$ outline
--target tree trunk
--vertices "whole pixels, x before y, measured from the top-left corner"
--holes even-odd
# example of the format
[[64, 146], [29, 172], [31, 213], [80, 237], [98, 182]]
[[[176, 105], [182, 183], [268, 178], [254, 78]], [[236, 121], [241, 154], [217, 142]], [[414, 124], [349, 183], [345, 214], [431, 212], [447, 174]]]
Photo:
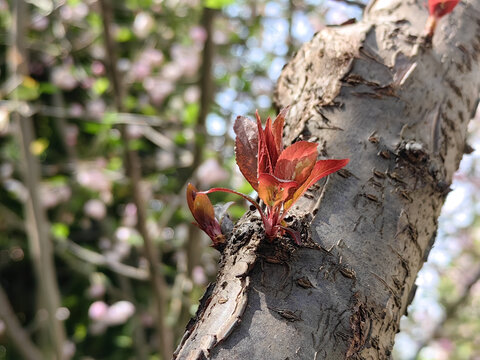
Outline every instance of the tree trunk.
[[330, 158], [351, 158], [348, 168], [333, 175], [320, 186], [312, 188], [293, 211], [293, 226], [310, 235], [304, 248], [294, 247], [281, 240], [269, 246], [264, 239], [258, 219], [249, 213], [238, 224], [223, 256], [216, 284], [211, 286], [202, 300], [196, 318], [191, 321], [176, 353], [177, 359], [385, 359], [390, 358], [400, 319], [415, 294], [415, 278], [435, 240], [438, 216], [461, 157], [471, 148], [465, 142], [468, 122], [475, 109], [480, 87], [480, 0], [463, 0], [453, 12], [440, 20], [431, 45], [422, 38], [427, 15], [423, 0], [378, 0], [371, 3], [362, 23], [325, 29], [303, 46], [283, 71], [278, 83], [276, 101], [279, 107], [291, 105], [285, 131], [287, 143], [301, 139], [318, 142], [321, 155]]

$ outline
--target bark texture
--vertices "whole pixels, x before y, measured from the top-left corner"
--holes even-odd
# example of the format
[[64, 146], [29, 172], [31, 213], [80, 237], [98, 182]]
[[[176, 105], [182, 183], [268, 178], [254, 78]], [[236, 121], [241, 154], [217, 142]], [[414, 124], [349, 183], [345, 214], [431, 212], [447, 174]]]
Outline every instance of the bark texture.
[[176, 352], [177, 359], [389, 359], [400, 321], [415, 293], [415, 278], [435, 240], [438, 216], [455, 172], [463, 155], [470, 148], [466, 143], [467, 124], [475, 109], [480, 88], [480, 0], [463, 0], [451, 15], [441, 19], [431, 45], [424, 45], [422, 37], [427, 15], [423, 0], [377, 0], [368, 5], [364, 21], [356, 24], [325, 29], [304, 45], [283, 71], [277, 87], [276, 102], [279, 107], [292, 105], [285, 129], [287, 143], [302, 140], [318, 142], [321, 155], [330, 158], [350, 158], [352, 162], [346, 168], [310, 190], [294, 209], [293, 226], [302, 231], [307, 247], [295, 248], [282, 239], [271, 245], [265, 244], [257, 219], [250, 213], [238, 224], [224, 253], [216, 284], [211, 286], [203, 298], [196, 318], [192, 320]]

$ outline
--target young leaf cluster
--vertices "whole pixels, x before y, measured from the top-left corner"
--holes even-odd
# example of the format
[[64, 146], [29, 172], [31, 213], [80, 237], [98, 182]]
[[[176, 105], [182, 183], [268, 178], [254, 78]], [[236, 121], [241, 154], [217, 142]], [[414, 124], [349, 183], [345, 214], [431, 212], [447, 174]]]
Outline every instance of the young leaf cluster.
[[288, 108], [284, 108], [273, 121], [269, 116], [264, 129], [258, 112], [256, 114], [256, 123], [242, 116], [237, 117], [234, 126], [236, 137], [236, 145], [235, 149], [236, 161], [242, 174], [251, 185], [265, 205], [265, 210], [255, 200], [248, 196], [230, 189], [222, 188], [215, 188], [199, 193], [190, 183], [187, 192], [187, 198], [190, 209], [199, 227], [209, 235], [213, 242], [213, 246], [217, 248], [223, 244], [225, 239], [220, 230], [220, 225], [215, 218], [213, 207], [205, 194], [220, 191], [239, 195], [254, 205], [259, 212], [262, 220], [267, 238], [272, 240], [287, 231], [299, 245], [300, 237], [296, 232], [286, 226], [284, 219], [287, 213], [298, 199], [314, 184], [322, 178], [341, 169], [348, 163], [349, 159], [331, 160], [317, 160], [317, 144], [304, 141], [300, 141], [284, 148], [283, 143], [283, 129], [285, 118]]

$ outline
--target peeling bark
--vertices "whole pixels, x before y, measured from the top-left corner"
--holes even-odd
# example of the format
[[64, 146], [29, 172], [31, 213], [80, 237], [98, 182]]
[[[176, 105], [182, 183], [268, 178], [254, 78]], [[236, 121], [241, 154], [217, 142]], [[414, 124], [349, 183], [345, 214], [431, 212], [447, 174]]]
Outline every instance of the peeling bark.
[[364, 20], [357, 24], [325, 29], [304, 45], [284, 69], [277, 86], [276, 102], [279, 107], [291, 105], [285, 133], [287, 143], [301, 139], [318, 142], [321, 155], [330, 158], [351, 158], [349, 166], [307, 192], [292, 212], [294, 220], [308, 213], [316, 216], [302, 229], [310, 234], [306, 247], [289, 247], [284, 239], [273, 245], [264, 245], [259, 223], [248, 216], [239, 223], [225, 250], [216, 284], [177, 350], [177, 359], [389, 359], [400, 321], [415, 293], [414, 281], [435, 240], [438, 216], [463, 153], [470, 149], [465, 140], [468, 122], [475, 109], [480, 88], [480, 2], [476, 0], [461, 1], [453, 13], [441, 20], [431, 45], [422, 43], [422, 35], [427, 15], [422, 0], [375, 0], [368, 6]]

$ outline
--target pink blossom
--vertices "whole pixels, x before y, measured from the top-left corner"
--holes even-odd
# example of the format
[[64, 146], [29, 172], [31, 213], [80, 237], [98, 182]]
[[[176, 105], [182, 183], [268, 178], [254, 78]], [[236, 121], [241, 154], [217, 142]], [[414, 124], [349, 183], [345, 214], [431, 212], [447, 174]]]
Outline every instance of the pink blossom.
[[60, 15], [63, 20], [69, 22], [78, 22], [84, 19], [85, 17], [88, 13], [89, 9], [88, 10], [88, 5], [82, 2], [80, 2], [74, 6], [72, 6], [64, 4], [60, 9]]
[[71, 67], [64, 65], [57, 67], [55, 67], [52, 71], [51, 77], [52, 83], [61, 89], [68, 91], [73, 90], [78, 84], [77, 79], [73, 76]]
[[130, 71], [130, 75], [134, 80], [135, 81], [143, 80], [144, 79], [151, 74], [151, 67], [145, 60], [141, 59], [133, 63]]
[[170, 82], [165, 80], [159, 79], [147, 78], [144, 82], [144, 86], [148, 93], [153, 103], [159, 106], [167, 96], [175, 90], [174, 85]]
[[186, 103], [194, 103], [198, 101], [200, 97], [200, 91], [198, 87], [196, 86], [191, 86], [187, 88], [184, 93], [184, 99]]
[[48, 27], [49, 21], [48, 17], [44, 16], [40, 14], [35, 14], [32, 18], [30, 26], [33, 30], [38, 31], [44, 31]]
[[136, 225], [137, 221], [137, 210], [136, 205], [132, 203], [129, 203], [125, 206], [123, 215], [122, 224], [128, 227], [133, 227]]
[[102, 62], [96, 60], [92, 62], [91, 67], [92, 73], [96, 76], [100, 76], [104, 74], [105, 72], [105, 67]]
[[195, 266], [192, 271], [192, 279], [195, 284], [201, 286], [206, 284], [207, 280], [203, 267], [199, 266]]
[[173, 45], [171, 50], [171, 54], [173, 62], [177, 64], [182, 70], [183, 75], [188, 77], [192, 76], [196, 74], [200, 66], [201, 61], [199, 52], [195, 48], [179, 45]]
[[150, 66], [154, 67], [159, 66], [163, 63], [164, 57], [162, 52], [156, 49], [152, 48], [148, 48], [143, 52], [142, 57]]
[[189, 35], [190, 33], [190, 36], [194, 42], [202, 44], [206, 41], [207, 36], [207, 32], [205, 31], [204, 27], [198, 26], [193, 26], [190, 30]]
[[133, 33], [138, 37], [142, 39], [147, 37], [153, 29], [155, 25], [155, 21], [154, 19], [149, 13], [145, 12], [139, 12], [135, 17], [133, 24]]
[[106, 215], [107, 210], [105, 204], [101, 201], [97, 199], [91, 199], [86, 202], [83, 209], [85, 214], [91, 218], [97, 220], [102, 220]]
[[94, 116], [99, 116], [97, 117], [103, 116], [104, 113], [106, 109], [106, 105], [104, 101], [101, 99], [97, 99], [87, 102], [87, 111]]
[[110, 306], [107, 311], [105, 315], [104, 320], [108, 325], [113, 326], [122, 324], [126, 322], [135, 312], [135, 306], [131, 302], [127, 301], [118, 301]]
[[101, 192], [110, 191], [112, 185], [110, 180], [105, 174], [102, 169], [96, 168], [92, 168], [80, 168], [77, 174], [77, 180], [80, 185], [87, 188], [92, 189], [90, 190]]
[[63, 184], [58, 185], [48, 184], [43, 184], [40, 188], [40, 195], [42, 203], [45, 208], [52, 208], [56, 206], [69, 200], [72, 192], [70, 186]]
[[210, 187], [211, 185], [219, 183], [225, 181], [229, 178], [229, 173], [224, 169], [220, 166], [216, 159], [210, 158], [203, 163], [197, 170], [197, 177], [202, 185], [206, 187]]
[[83, 107], [80, 103], [72, 103], [69, 109], [69, 112], [72, 117], [79, 117], [83, 116], [84, 112], [84, 108]]
[[166, 79], [164, 80], [169, 80], [173, 82], [179, 79], [182, 75], [182, 69], [180, 65], [176, 62], [170, 62], [172, 63], [165, 64], [162, 69], [161, 74], [162, 78]]
[[106, 317], [109, 308], [107, 304], [105, 302], [101, 301], [94, 301], [90, 306], [88, 312], [89, 317], [93, 320], [96, 321], [104, 321]]
[[99, 282], [96, 282], [91, 284], [87, 291], [89, 297], [94, 299], [97, 298], [104, 296], [106, 289], [104, 284]]

